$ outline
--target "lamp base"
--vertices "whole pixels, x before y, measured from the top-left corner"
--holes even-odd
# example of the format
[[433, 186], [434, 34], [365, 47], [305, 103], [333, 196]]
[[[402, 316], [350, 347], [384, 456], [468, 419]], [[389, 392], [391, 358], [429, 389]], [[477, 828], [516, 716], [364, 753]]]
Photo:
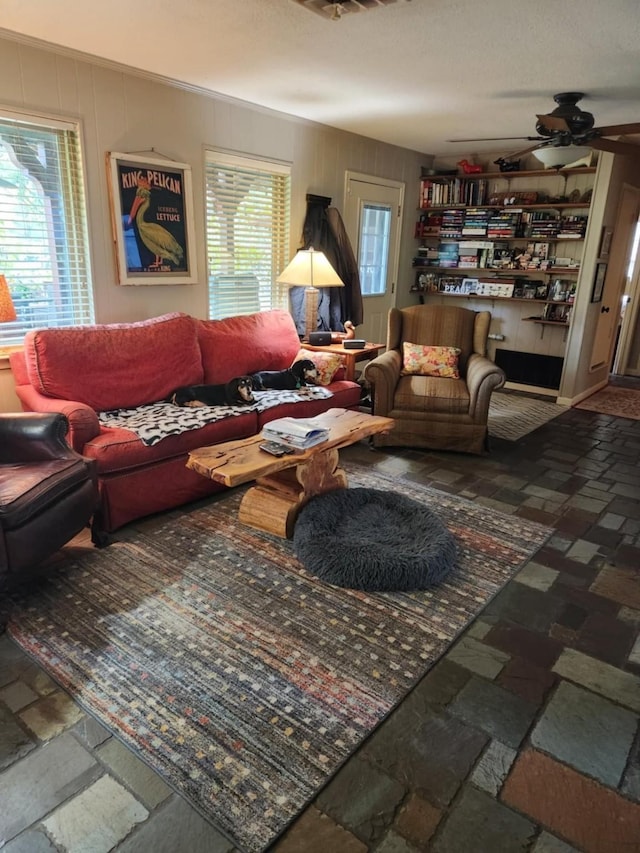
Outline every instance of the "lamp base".
[[309, 338], [310, 333], [316, 331], [317, 327], [317, 320], [319, 297], [319, 292], [317, 288], [309, 286], [305, 288], [305, 336]]

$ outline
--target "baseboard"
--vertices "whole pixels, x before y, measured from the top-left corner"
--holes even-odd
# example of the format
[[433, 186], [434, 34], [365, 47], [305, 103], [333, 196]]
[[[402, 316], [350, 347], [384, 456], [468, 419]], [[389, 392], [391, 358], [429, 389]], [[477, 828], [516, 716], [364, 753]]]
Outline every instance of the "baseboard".
[[591, 396], [595, 393], [608, 385], [608, 379], [606, 379], [573, 397], [569, 398], [558, 398], [557, 402], [563, 405], [569, 406], [573, 406], [585, 399]]
[[507, 381], [503, 387], [508, 390], [514, 390], [526, 392], [532, 394], [544, 395], [555, 398], [557, 397], [558, 391], [554, 389]]

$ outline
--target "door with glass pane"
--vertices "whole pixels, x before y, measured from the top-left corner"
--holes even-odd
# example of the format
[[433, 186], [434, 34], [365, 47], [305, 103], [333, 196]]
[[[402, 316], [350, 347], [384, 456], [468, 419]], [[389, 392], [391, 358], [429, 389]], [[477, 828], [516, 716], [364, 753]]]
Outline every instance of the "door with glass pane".
[[347, 172], [344, 222], [358, 262], [363, 300], [363, 324], [357, 327], [356, 336], [377, 343], [385, 343], [388, 311], [395, 305], [400, 233], [404, 191], [404, 184]]

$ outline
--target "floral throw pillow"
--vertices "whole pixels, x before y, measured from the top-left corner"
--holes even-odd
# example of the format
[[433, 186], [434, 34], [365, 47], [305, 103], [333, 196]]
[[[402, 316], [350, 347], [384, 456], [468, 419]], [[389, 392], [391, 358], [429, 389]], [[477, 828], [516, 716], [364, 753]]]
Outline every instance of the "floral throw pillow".
[[414, 374], [437, 377], [459, 379], [458, 358], [461, 352], [460, 348], [441, 346], [429, 346], [403, 342], [403, 374]]
[[332, 382], [334, 377], [343, 364], [341, 357], [337, 354], [333, 353], [327, 353], [308, 350], [302, 348], [294, 360], [294, 363], [303, 359], [310, 359], [316, 366], [318, 377], [318, 383], [324, 386], [328, 385]]

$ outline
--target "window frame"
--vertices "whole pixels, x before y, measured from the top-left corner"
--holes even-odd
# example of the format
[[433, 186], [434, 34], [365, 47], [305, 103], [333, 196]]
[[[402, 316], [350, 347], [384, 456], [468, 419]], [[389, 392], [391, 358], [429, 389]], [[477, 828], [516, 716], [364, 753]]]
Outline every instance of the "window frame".
[[[70, 277], [66, 283], [70, 293], [71, 312], [82, 317], [82, 323], [65, 322], [64, 313], [54, 318], [56, 327], [95, 324], [95, 303], [92, 255], [90, 237], [87, 179], [83, 125], [79, 118], [60, 116], [38, 110], [20, 109], [0, 104], [0, 122], [14, 122], [18, 125], [29, 125], [44, 133], [48, 131], [64, 131], [74, 135], [73, 143], [76, 149], [72, 168], [61, 171], [59, 178], [62, 184], [75, 179], [72, 190], [64, 192], [65, 207], [75, 200], [81, 200], [82, 207], [73, 226], [74, 236], [73, 245], [82, 251], [81, 274]], [[46, 322], [30, 322], [19, 316], [16, 321], [0, 325], [0, 353], [8, 353], [21, 347], [26, 333], [33, 329], [46, 327]], [[69, 226], [65, 224], [64, 238], [66, 247], [72, 245], [68, 240]], [[11, 275], [4, 271], [11, 291]], [[82, 291], [82, 299], [76, 297]], [[76, 271], [80, 268], [76, 262]]]
[[[291, 192], [291, 176], [292, 166], [290, 162], [217, 148], [206, 147], [204, 161], [204, 191], [206, 260], [205, 264], [208, 300], [208, 318], [213, 319], [252, 313], [273, 308], [288, 308], [288, 291], [275, 280], [288, 261], [290, 248]], [[221, 253], [219, 241], [212, 240], [214, 228], [211, 207], [215, 195], [210, 185], [210, 173], [216, 166], [238, 170], [238, 175], [248, 176], [252, 171], [264, 177], [282, 177], [285, 181], [280, 191], [283, 195], [283, 211], [272, 211], [271, 244], [273, 250], [270, 262], [269, 284], [265, 285], [264, 274], [261, 281], [259, 273], [264, 271], [244, 267], [235, 254], [229, 258], [233, 270], [229, 269], [230, 264], [216, 270], [212, 265], [212, 256], [216, 250]], [[215, 278], [224, 279], [228, 289], [222, 296], [218, 293], [219, 310], [216, 308]], [[281, 217], [274, 226], [274, 218], [277, 214]]]

